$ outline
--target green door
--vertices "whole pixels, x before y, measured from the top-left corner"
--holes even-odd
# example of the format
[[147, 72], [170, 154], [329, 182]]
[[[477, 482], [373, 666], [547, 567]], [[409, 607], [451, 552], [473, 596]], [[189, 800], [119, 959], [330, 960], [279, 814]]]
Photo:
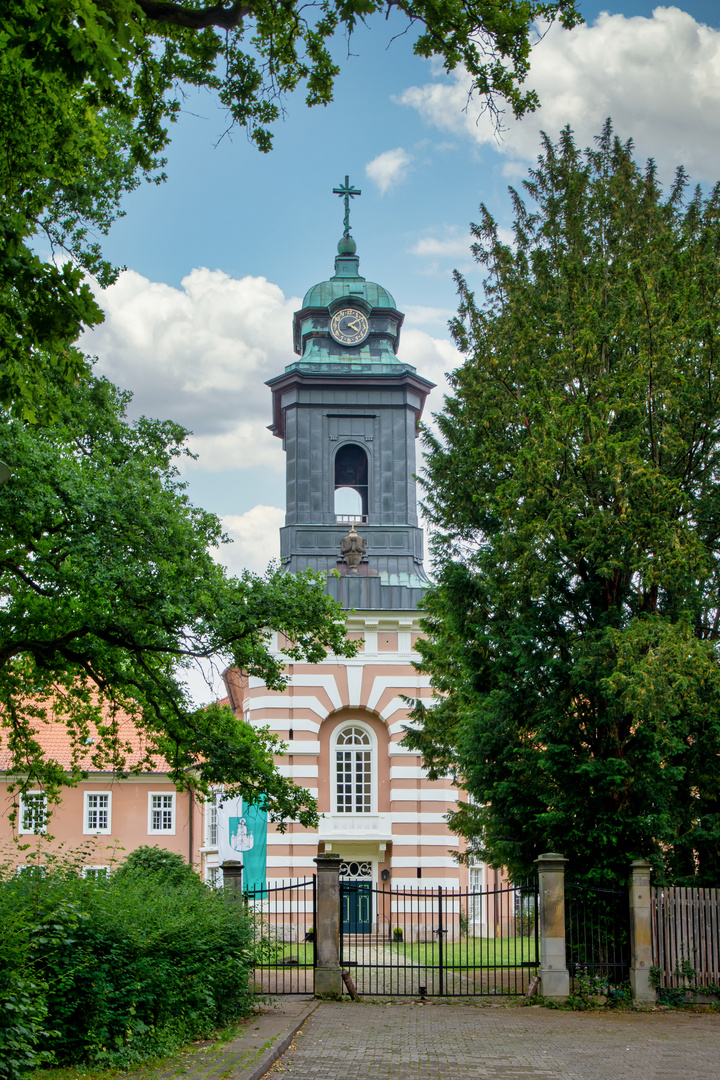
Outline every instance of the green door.
[[371, 934], [372, 918], [372, 886], [371, 882], [343, 881], [341, 885], [342, 907], [342, 934]]

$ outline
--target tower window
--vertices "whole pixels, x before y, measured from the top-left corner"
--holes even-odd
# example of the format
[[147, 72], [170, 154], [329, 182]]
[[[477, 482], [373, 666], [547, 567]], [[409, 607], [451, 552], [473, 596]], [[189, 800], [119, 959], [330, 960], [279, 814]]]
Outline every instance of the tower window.
[[338, 813], [372, 813], [372, 785], [373, 763], [372, 746], [370, 736], [363, 728], [354, 725], [343, 729], [336, 737], [336, 809]]
[[368, 508], [368, 459], [366, 451], [358, 444], [346, 444], [339, 449], [335, 459], [334, 510], [337, 522], [367, 522]]

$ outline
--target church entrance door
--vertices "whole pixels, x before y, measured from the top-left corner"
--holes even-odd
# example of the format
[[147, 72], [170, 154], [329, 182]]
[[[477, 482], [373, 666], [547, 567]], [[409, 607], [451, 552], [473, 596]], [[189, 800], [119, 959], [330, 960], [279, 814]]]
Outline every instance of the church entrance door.
[[343, 860], [340, 869], [342, 934], [370, 934], [372, 930], [372, 895], [372, 862], [368, 860]]

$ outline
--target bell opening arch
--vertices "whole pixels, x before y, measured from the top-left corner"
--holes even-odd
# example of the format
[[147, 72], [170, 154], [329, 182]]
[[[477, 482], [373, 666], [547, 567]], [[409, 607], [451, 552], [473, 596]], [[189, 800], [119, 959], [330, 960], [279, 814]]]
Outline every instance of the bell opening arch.
[[363, 523], [368, 521], [369, 493], [369, 463], [367, 451], [360, 444], [349, 442], [339, 447], [335, 455], [334, 464], [334, 511], [336, 522], [349, 523]]

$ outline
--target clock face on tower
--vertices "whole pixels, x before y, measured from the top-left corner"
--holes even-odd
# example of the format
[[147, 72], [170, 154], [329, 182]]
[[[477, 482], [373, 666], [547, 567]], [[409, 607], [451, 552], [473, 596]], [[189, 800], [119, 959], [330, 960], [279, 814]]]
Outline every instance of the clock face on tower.
[[357, 309], [348, 307], [338, 310], [332, 317], [330, 324], [330, 332], [333, 338], [341, 345], [357, 345], [363, 342], [369, 333], [369, 324], [365, 315]]

